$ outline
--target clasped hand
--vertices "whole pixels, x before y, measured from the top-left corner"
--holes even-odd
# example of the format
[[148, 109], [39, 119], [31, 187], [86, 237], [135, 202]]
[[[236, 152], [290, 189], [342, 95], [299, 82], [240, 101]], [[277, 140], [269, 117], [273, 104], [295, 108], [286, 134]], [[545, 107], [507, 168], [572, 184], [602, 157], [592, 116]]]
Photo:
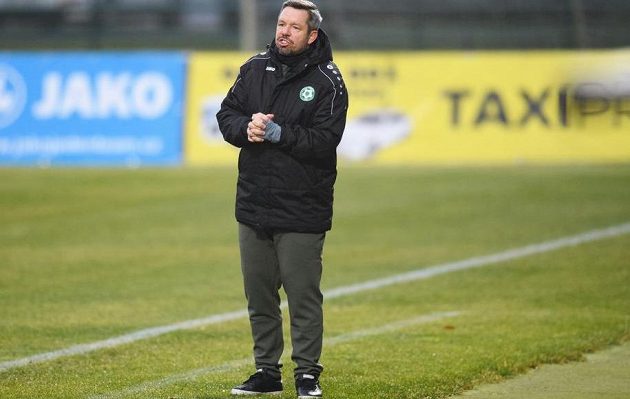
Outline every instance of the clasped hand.
[[248, 141], [255, 143], [260, 143], [265, 141], [265, 131], [268, 123], [272, 121], [274, 116], [273, 114], [256, 113], [252, 115], [252, 120], [248, 124], [247, 129], [247, 133]]

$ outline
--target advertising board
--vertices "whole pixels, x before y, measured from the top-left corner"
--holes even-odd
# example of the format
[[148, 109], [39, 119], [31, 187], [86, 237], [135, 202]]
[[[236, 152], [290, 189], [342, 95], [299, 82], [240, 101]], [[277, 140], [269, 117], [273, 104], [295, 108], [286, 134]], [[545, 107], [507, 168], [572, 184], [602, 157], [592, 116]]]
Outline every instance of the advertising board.
[[[338, 149], [340, 159], [377, 164], [508, 164], [526, 162], [547, 163], [626, 162], [630, 160], [630, 51], [604, 51], [456, 52], [338, 52], [335, 61], [340, 67], [349, 91], [350, 107], [344, 137]], [[238, 151], [223, 142], [214, 117], [224, 96], [235, 80], [239, 67], [251, 55], [238, 53], [193, 53], [189, 64], [185, 151], [186, 163], [195, 165], [234, 162]]]
[[181, 163], [181, 140], [185, 55], [178, 53], [162, 52], [130, 53], [69, 52], [65, 53], [0, 53], [0, 164], [9, 165], [175, 165]]

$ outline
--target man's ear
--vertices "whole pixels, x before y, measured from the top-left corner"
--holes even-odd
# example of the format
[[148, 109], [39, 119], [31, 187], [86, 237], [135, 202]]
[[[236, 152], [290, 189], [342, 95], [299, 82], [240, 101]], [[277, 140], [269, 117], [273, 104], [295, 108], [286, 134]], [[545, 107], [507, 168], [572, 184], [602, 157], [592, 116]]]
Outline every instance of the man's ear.
[[308, 42], [309, 46], [310, 45], [317, 39], [318, 35], [318, 30], [312, 30], [309, 35]]

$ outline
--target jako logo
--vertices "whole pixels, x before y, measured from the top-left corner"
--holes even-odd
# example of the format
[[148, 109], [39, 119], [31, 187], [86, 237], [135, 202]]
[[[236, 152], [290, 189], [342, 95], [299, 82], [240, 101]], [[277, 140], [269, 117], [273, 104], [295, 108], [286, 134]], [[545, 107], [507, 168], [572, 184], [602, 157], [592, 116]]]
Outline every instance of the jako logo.
[[155, 119], [164, 115], [171, 106], [173, 99], [173, 87], [168, 77], [158, 72], [147, 72], [136, 75], [128, 72], [118, 73], [104, 72], [93, 75], [83, 72], [74, 72], [65, 76], [57, 72], [51, 72], [44, 76], [42, 84], [42, 97], [33, 106], [33, 116], [38, 119], [43, 119], [79, 117], [85, 119], [103, 119], [114, 118], [127, 119], [135, 117], [145, 119]]
[[20, 117], [25, 106], [27, 95], [26, 85], [21, 75], [13, 68], [5, 64], [0, 64], [0, 129], [10, 125]]

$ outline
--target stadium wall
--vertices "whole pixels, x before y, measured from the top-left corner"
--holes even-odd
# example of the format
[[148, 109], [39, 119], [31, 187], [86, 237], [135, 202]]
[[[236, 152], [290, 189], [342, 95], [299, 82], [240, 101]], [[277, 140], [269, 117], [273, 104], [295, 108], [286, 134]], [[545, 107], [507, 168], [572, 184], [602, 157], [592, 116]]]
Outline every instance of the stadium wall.
[[[349, 119], [339, 153], [343, 160], [376, 164], [469, 164], [619, 162], [630, 162], [630, 50], [608, 50], [604, 51], [458, 52], [344, 52], [336, 58], [350, 92]], [[223, 141], [214, 117], [223, 97], [235, 80], [241, 63], [249, 55], [235, 52], [165, 52], [105, 53], [0, 53], [0, 165], [210, 165], [235, 163], [238, 152]]]

